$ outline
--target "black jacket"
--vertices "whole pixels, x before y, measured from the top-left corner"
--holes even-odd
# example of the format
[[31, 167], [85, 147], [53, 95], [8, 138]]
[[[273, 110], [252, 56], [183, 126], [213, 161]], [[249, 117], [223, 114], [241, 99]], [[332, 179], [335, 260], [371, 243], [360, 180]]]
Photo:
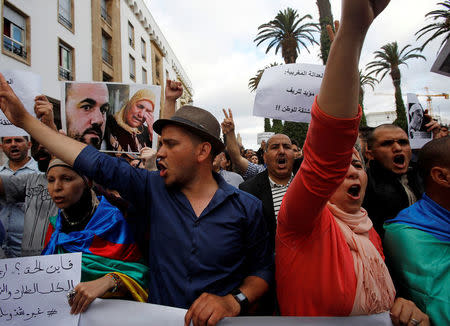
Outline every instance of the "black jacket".
[[[395, 218], [400, 211], [409, 206], [408, 197], [400, 181], [401, 175], [398, 175], [389, 170], [385, 169], [379, 162], [374, 160], [370, 162], [370, 167], [367, 171], [368, 179], [368, 183], [363, 204], [362, 206], [367, 210], [369, 217], [372, 221], [375, 229], [382, 239], [384, 236], [384, 232], [383, 225], [386, 220]], [[409, 168], [407, 173], [408, 179], [408, 184], [418, 200], [420, 199], [423, 192], [423, 183], [415, 168]]]
[[[276, 226], [277, 224], [273, 204], [272, 192], [269, 180], [268, 172], [267, 169], [262, 172], [242, 183], [239, 186], [240, 189], [249, 193], [253, 195], [262, 201], [263, 211], [264, 218], [271, 238], [272, 243], [274, 246], [275, 242]], [[293, 171], [294, 175], [298, 171], [304, 158], [301, 158], [294, 160]]]

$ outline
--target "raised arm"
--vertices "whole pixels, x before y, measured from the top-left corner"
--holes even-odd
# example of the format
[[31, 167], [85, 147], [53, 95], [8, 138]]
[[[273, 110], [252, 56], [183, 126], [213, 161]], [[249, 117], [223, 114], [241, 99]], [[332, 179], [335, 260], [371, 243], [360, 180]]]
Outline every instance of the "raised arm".
[[232, 113], [231, 109], [228, 109], [228, 114], [224, 108], [223, 110], [225, 117], [221, 125], [225, 141], [225, 145], [227, 149], [231, 159], [234, 170], [239, 173], [242, 174], [246, 172], [248, 168], [248, 160], [244, 158], [240, 155], [240, 151], [238, 143], [236, 138], [235, 131], [235, 127]]
[[0, 107], [8, 119], [15, 125], [25, 130], [35, 139], [53, 154], [69, 164], [73, 165], [76, 158], [81, 151], [86, 145], [61, 134], [45, 125], [28, 113], [21, 102], [7, 82], [2, 74], [0, 72]]
[[173, 80], [167, 80], [166, 82], [165, 93], [165, 98], [164, 109], [162, 113], [162, 117], [163, 119], [167, 119], [171, 118], [174, 114], [176, 109], [176, 100], [182, 95], [183, 91], [182, 85], [181, 82], [171, 81]]
[[351, 118], [356, 116], [358, 112], [359, 79], [358, 66], [361, 50], [367, 31], [374, 19], [388, 4], [390, 0], [342, 0], [342, 14], [339, 29], [331, 46], [323, 80], [321, 86], [317, 101], [319, 106], [323, 112], [337, 118]]
[[357, 137], [358, 117], [358, 91], [359, 87], [358, 66], [361, 49], [367, 31], [374, 18], [385, 8], [390, 0], [342, 0], [342, 14], [340, 26], [332, 44], [321, 88], [312, 112], [312, 118], [304, 148], [304, 159], [301, 169], [292, 182], [283, 200], [278, 219], [278, 233], [297, 241], [299, 234], [308, 234], [316, 224], [324, 206], [344, 178], [350, 164], [353, 147]]

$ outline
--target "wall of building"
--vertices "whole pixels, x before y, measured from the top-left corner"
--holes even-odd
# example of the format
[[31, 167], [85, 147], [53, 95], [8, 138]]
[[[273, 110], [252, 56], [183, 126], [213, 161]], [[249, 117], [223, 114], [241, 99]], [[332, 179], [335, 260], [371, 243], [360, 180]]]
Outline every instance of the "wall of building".
[[89, 24], [91, 15], [90, 6], [86, 6], [86, 1], [74, 1], [74, 34], [58, 22], [58, 0], [41, 0], [37, 1], [23, 0], [11, 0], [6, 1], [19, 9], [30, 17], [30, 49], [31, 65], [24, 64], [15, 59], [3, 54], [0, 55], [0, 66], [4, 69], [17, 69], [21, 70], [32, 71], [42, 76], [42, 87], [43, 93], [56, 99], [60, 99], [60, 82], [58, 78], [58, 68], [59, 64], [58, 49], [58, 39], [62, 40], [74, 49], [75, 77], [77, 81], [88, 81], [92, 80], [92, 74], [91, 25]]
[[[101, 73], [93, 74], [93, 62], [99, 63], [99, 59], [93, 60], [93, 46], [92, 19], [97, 19], [92, 15], [91, 8], [92, 1], [98, 0], [74, 0], [74, 23], [73, 32], [58, 22], [58, 0], [9, 0], [8, 2], [19, 9], [30, 17], [30, 52], [31, 60], [29, 65], [1, 53], [0, 58], [0, 67], [5, 68], [32, 71], [42, 76], [43, 93], [55, 99], [60, 100], [60, 82], [58, 76], [59, 57], [58, 40], [60, 39], [74, 49], [74, 77], [76, 81], [92, 81], [94, 74], [97, 81]], [[129, 75], [129, 53], [134, 56], [136, 64], [136, 83], [142, 83], [142, 66], [147, 70], [147, 82], [153, 85], [153, 67], [151, 51], [151, 43], [155, 44], [163, 55], [161, 83], [164, 88], [166, 77], [182, 81], [185, 88], [185, 102], [191, 100], [193, 95], [192, 85], [188, 77], [150, 13], [148, 9], [142, 0], [113, 0], [120, 9], [120, 49], [115, 49], [121, 56], [119, 64], [113, 68], [121, 71], [115, 75], [114, 81], [131, 82]], [[133, 24], [135, 32], [135, 48], [131, 48], [128, 43], [128, 20]], [[141, 37], [146, 41], [147, 55], [145, 61], [141, 55]], [[5, 0], [1, 0], [2, 7]], [[121, 80], [116, 79], [121, 75]]]

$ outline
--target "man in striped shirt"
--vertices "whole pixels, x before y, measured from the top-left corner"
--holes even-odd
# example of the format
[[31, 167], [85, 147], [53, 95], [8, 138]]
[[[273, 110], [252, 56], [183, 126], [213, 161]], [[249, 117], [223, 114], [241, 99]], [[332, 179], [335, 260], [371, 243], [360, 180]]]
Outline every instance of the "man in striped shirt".
[[241, 184], [239, 188], [253, 195], [261, 200], [263, 204], [263, 211], [265, 220], [268, 227], [271, 238], [274, 244], [276, 225], [276, 217], [280, 208], [281, 202], [286, 191], [293, 177], [293, 172], [294, 154], [291, 141], [289, 137], [283, 134], [275, 134], [267, 142], [264, 154], [264, 159], [267, 169]]

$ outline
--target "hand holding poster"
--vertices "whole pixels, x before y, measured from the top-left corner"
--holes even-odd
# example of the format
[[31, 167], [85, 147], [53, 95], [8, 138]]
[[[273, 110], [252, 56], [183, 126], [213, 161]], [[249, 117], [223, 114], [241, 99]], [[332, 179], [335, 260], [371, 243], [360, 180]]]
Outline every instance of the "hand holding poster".
[[408, 92], [407, 96], [408, 106], [407, 114], [408, 126], [408, 135], [412, 149], [419, 149], [423, 147], [426, 143], [432, 140], [432, 132], [428, 132], [425, 125], [430, 122], [425, 115], [424, 111], [416, 95]]
[[161, 91], [160, 86], [111, 83], [93, 83], [65, 82], [62, 88], [62, 98], [66, 100], [62, 104], [62, 124], [68, 136], [85, 143], [93, 145], [94, 147], [118, 152], [130, 152], [137, 153], [144, 147], [156, 148], [157, 142], [157, 137], [153, 130], [153, 122], [159, 118], [160, 97]]
[[31, 325], [35, 326], [60, 325], [74, 326], [78, 325], [79, 315], [70, 315], [70, 307], [67, 302], [67, 292], [72, 289], [80, 282], [81, 272], [81, 252], [68, 254], [14, 258], [0, 260], [0, 325]]
[[253, 112], [254, 116], [259, 116], [289, 121], [302, 122], [310, 122], [311, 117], [310, 112], [315, 96], [318, 94], [326, 66], [309, 64], [287, 64], [272, 67], [265, 70], [257, 89]]
[[[2, 73], [8, 83], [14, 91], [17, 96], [21, 101], [28, 112], [34, 116], [34, 99], [36, 96], [41, 94], [41, 79], [39, 75], [26, 71], [12, 70], [10, 71], [2, 71]], [[0, 137], [9, 136], [22, 136], [29, 135], [22, 129], [14, 126], [7, 118], [0, 109]]]

